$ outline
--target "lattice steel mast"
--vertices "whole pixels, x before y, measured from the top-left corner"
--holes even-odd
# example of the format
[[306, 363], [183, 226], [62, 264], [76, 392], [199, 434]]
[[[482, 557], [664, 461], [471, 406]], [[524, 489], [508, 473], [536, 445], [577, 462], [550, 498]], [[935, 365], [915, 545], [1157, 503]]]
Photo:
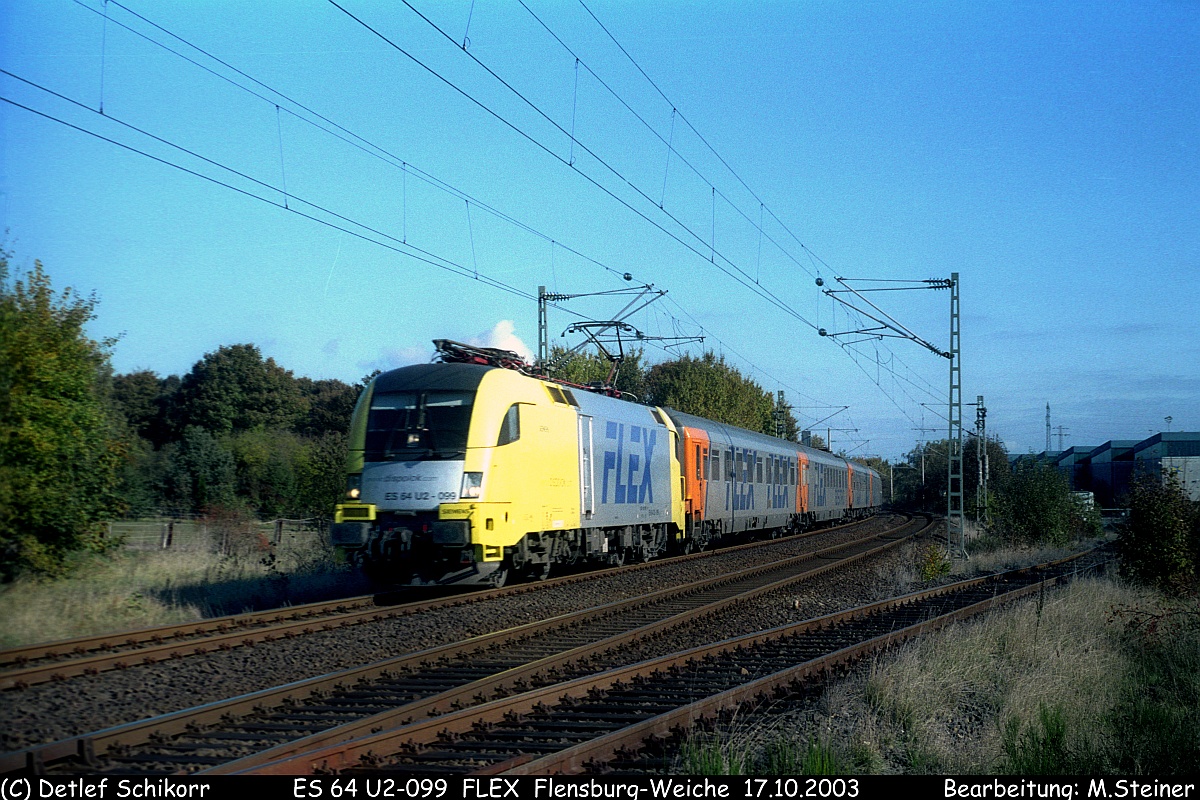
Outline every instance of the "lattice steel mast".
[[962, 404], [959, 287], [959, 272], [951, 273], [949, 288], [951, 292], [950, 321], [949, 419], [947, 510], [947, 538], [950, 543], [958, 539], [960, 556], [966, 557], [963, 500]]
[[[921, 281], [886, 281], [897, 283], [912, 283], [925, 285], [863, 289], [852, 288], [848, 281], [865, 281], [869, 279], [849, 279], [839, 277], [835, 280], [845, 288], [837, 290], [825, 289], [824, 293], [877, 325], [830, 334], [823, 327], [817, 332], [821, 335], [836, 339], [843, 336], [858, 336], [865, 337], [838, 343], [844, 346], [875, 338], [881, 339], [887, 337], [908, 339], [949, 360], [948, 433], [947, 542], [953, 546], [956, 540], [960, 556], [966, 557], [963, 509], [962, 424], [959, 273], [954, 272], [949, 279], [929, 279]], [[951, 293], [950, 316], [950, 346], [948, 351], [944, 351], [916, 334], [863, 295], [866, 291], [899, 291], [912, 289], [949, 289]], [[852, 294], [869, 307], [871, 312], [857, 306], [838, 296], [842, 294]], [[824, 281], [817, 277], [817, 286], [824, 286]]]

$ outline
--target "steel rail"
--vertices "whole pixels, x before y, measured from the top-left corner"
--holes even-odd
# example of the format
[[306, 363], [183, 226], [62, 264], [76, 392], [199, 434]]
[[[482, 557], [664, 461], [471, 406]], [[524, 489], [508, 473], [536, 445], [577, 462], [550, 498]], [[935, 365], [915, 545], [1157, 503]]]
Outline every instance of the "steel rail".
[[[575, 720], [589, 720], [588, 698], [608, 699], [631, 685], [661, 685], [665, 680], [678, 689], [690, 681], [680, 671], [700, 668], [720, 656], [741, 652], [743, 663], [755, 663], [755, 648], [803, 635], [825, 640], [836, 627], [894, 612], [915, 613], [917, 604], [981, 589], [992, 589], [988, 596], [951, 611], [866, 638], [849, 646], [834, 645], [834, 649], [762, 678], [748, 679], [696, 702], [677, 702], [665, 697], [659, 701], [675, 708], [646, 715], [604, 737], [573, 730], [562, 737], [591, 739], [578, 745], [529, 744], [529, 750], [473, 766], [475, 774], [538, 773], [597, 768], [607, 755], [639, 743], [649, 735], [661, 735], [706, 713], [746, 699], [767, 697], [806, 678], [817, 677], [834, 667], [901, 640], [916, 636], [1034, 592], [1059, 579], [1056, 574], [1032, 581], [1037, 571], [1089, 555], [1084, 553], [1047, 565], [976, 578], [883, 601], [807, 621], [699, 647], [576, 680], [534, 690], [453, 713], [245, 769], [236, 774], [305, 774], [352, 771], [448, 769], [454, 754], [430, 753], [427, 763], [385, 764], [390, 752], [419, 756], [424, 748], [432, 749], [476, 734], [498, 736], [508, 727], [558, 706], [572, 706], [569, 712]], [[1018, 588], [1005, 590], [1005, 582], [1027, 576]], [[462, 752], [459, 761], [470, 761], [471, 755]], [[508, 739], [521, 738], [509, 728]], [[537, 750], [556, 751], [539, 757]], [[608, 708], [604, 713], [621, 716]]]
[[[900, 526], [850, 542], [791, 557], [781, 562], [749, 567], [733, 573], [686, 584], [485, 635], [388, 660], [239, 697], [6, 754], [0, 754], [0, 773], [28, 769], [38, 772], [54, 762], [70, 758], [93, 766], [100, 751], [123, 749], [141, 742], [180, 734], [196, 726], [212, 725], [223, 719], [253, 713], [261, 707], [283, 705], [342, 686], [373, 680], [397, 671], [426, 669], [491, 648], [528, 641], [531, 637], [604, 619], [628, 617], [635, 611], [767, 574], [785, 572], [807, 561], [829, 560], [813, 569], [716, 602], [726, 604], [770, 590], [775, 584], [790, 583], [837, 567], [845, 561], [831, 560], [840, 552], [857, 559], [899, 542], [904, 530], [920, 523], [910, 519]], [[559, 647], [557, 656], [549, 656], [501, 673], [455, 688], [315, 735], [324, 741], [353, 738], [385, 725], [427, 714], [441, 713], [479, 702], [478, 696], [511, 691], [536, 674], [547, 673], [606, 648], [618, 646], [618, 640], [636, 638], [638, 631], [661, 630], [665, 618], [683, 625], [685, 615], [666, 616], [660, 613], [659, 620], [575, 649]], [[720, 606], [711, 603], [684, 613], [689, 617]], [[289, 742], [272, 751], [275, 758], [296, 748]], [[883, 541], [879, 547], [864, 547], [863, 542]]]
[[[362, 720], [316, 734], [207, 770], [202, 774], [234, 774], [339, 741], [346, 741], [420, 718], [438, 716], [480, 703], [482, 698], [507, 696], [550, 682], [547, 677], [560, 671], [586, 672], [586, 668], [569, 669], [571, 665], [581, 665], [604, 654], [612, 653], [704, 618], [711, 618], [732, 607], [842, 567], [849, 563], [888, 550], [925, 531], [935, 523], [927, 521], [922, 527], [906, 534], [895, 531], [881, 533], [865, 539], [790, 559], [780, 567], [823, 558], [833, 558], [836, 551], [855, 551], [808, 570], [765, 583], [635, 628], [498, 673]], [[861, 548], [862, 544], [876, 539], [885, 541], [878, 546]], [[716, 582], [703, 581], [694, 583], [698, 591], [701, 584]], [[916, 526], [912, 521], [901, 527]]]
[[[214, 650], [225, 650], [357, 624], [367, 623], [553, 588], [616, 574], [656, 568], [689, 560], [709, 558], [741, 550], [777, 546], [863, 524], [862, 520], [782, 538], [760, 541], [639, 564], [565, 576], [545, 581], [388, 606], [375, 605], [378, 594], [200, 621], [28, 646], [0, 651], [0, 690], [17, 689], [31, 685], [185, 657], [202, 656]], [[29, 660], [67, 657], [29, 666]], [[87, 654], [96, 650], [127, 648], [116, 652]]]
[[[623, 750], [636, 750], [648, 739], [663, 737], [682, 728], [689, 728], [701, 719], [726, 709], [747, 704], [760, 706], [793, 687], [831, 673], [834, 668], [851, 663], [904, 641], [918, 637], [1041, 591], [1074, 576], [1070, 573], [1049, 575], [1045, 580], [1019, 587], [902, 629], [889, 632], [684, 706], [616, 732], [540, 758], [522, 758], [510, 764], [511, 768], [493, 770], [517, 774], [573, 773], [596, 770]], [[1044, 565], [1049, 567], [1075, 560], [1088, 553], [1084, 553]], [[1025, 572], [1043, 567], [1021, 569]]]

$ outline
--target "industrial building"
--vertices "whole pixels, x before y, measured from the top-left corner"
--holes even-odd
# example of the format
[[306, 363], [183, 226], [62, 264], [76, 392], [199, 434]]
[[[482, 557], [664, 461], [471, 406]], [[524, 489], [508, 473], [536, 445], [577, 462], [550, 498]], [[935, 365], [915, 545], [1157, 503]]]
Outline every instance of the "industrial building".
[[1053, 464], [1067, 477], [1072, 491], [1091, 491], [1099, 508], [1111, 508], [1124, 506], [1124, 498], [1134, 477], [1140, 474], [1161, 475], [1165, 472], [1175, 474], [1191, 501], [1200, 501], [1200, 432], [1160, 432], [1144, 440], [1112, 440], [1096, 447], [1073, 447], [1065, 451], [1039, 454], [1031, 458]]

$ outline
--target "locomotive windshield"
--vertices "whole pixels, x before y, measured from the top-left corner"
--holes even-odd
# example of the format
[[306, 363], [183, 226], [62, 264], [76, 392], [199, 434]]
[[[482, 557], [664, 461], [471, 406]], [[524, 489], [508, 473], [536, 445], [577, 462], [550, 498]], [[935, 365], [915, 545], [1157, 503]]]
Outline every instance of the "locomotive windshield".
[[449, 391], [379, 393], [372, 398], [368, 418], [364, 456], [366, 461], [413, 460], [433, 457], [448, 458], [460, 457], [465, 453], [474, 393]]

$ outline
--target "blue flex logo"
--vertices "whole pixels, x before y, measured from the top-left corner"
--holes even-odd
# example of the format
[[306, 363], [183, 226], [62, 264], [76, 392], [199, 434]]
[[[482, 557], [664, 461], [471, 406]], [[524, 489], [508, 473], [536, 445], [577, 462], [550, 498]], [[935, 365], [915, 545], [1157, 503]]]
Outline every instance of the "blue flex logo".
[[[615, 441], [615, 449], [606, 449], [604, 453], [601, 504], [609, 504], [610, 474], [613, 482], [613, 502], [617, 504], [641, 504], [654, 502], [651, 467], [657, 432], [653, 429], [607, 421], [605, 439]], [[628, 440], [625, 434], [628, 427]]]

